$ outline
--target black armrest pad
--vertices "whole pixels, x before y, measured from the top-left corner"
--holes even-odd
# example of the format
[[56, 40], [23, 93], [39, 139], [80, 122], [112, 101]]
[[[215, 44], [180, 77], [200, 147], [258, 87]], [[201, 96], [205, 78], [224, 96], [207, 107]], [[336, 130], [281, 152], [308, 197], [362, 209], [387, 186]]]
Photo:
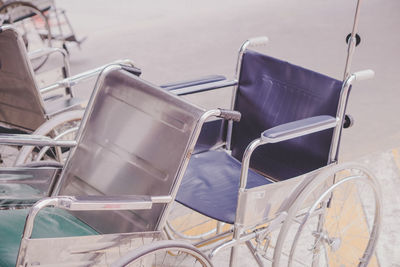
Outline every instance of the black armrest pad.
[[221, 81], [226, 80], [226, 77], [221, 75], [211, 75], [205, 77], [194, 80], [183, 81], [179, 82], [170, 83], [159, 86], [167, 90], [174, 90], [182, 88], [200, 85], [209, 83]]

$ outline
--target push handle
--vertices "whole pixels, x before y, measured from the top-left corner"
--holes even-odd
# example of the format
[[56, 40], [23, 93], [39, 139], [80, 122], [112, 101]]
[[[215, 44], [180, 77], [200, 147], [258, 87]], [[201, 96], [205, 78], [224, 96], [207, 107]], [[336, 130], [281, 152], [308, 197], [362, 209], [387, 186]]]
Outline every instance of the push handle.
[[220, 115], [218, 116], [227, 120], [232, 120], [236, 122], [239, 122], [241, 118], [241, 113], [237, 111], [232, 110], [220, 109]]
[[364, 70], [353, 73], [354, 76], [356, 81], [367, 80], [367, 79], [371, 79], [375, 76], [375, 72], [373, 70], [369, 69], [365, 70]]
[[269, 41], [269, 38], [265, 36], [262, 36], [258, 37], [251, 38], [247, 41], [249, 42], [249, 46], [253, 47], [257, 47], [266, 45]]

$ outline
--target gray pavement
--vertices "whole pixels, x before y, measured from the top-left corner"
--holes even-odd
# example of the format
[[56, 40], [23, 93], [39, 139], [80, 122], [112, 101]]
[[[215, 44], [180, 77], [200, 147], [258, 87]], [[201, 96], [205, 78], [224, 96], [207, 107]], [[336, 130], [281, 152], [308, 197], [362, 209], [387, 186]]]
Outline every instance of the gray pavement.
[[[79, 36], [89, 36], [81, 51], [72, 48], [71, 60], [74, 73], [120, 58], [131, 58], [143, 69], [143, 77], [156, 84], [192, 78], [210, 74], [222, 74], [232, 78], [238, 47], [247, 38], [266, 34], [270, 39], [270, 44], [261, 50], [269, 54], [341, 79], [344, 66], [346, 50], [344, 38], [350, 31], [356, 1], [342, 0], [328, 1], [306, 0], [302, 1], [290, 0], [285, 1], [273, 0], [266, 1], [258, 0], [236, 1], [228, 0], [212, 1], [208, 0], [200, 1], [177, 0], [157, 1], [117, 0], [113, 1], [97, 0], [58, 0], [58, 5], [65, 8]], [[400, 145], [400, 121], [397, 117], [400, 113], [399, 96], [400, 80], [398, 76], [397, 63], [400, 59], [400, 36], [398, 26], [400, 22], [400, 0], [364, 0], [361, 8], [359, 32], [363, 40], [355, 53], [353, 71], [369, 68], [376, 70], [376, 79], [358, 83], [352, 92], [348, 110], [356, 119], [356, 125], [344, 133], [342, 152], [343, 159], [355, 158], [374, 152], [385, 150]], [[88, 96], [90, 90], [84, 90], [83, 95]], [[205, 98], [203, 102], [209, 102], [209, 98]]]
[[[175, 0], [161, 1], [116, 0], [112, 1], [98, 0], [57, 0], [58, 5], [66, 9], [78, 35], [89, 37], [80, 50], [71, 47], [71, 65], [75, 73], [121, 58], [131, 58], [143, 71], [143, 78], [157, 84], [188, 79], [211, 74], [222, 74], [232, 78], [236, 60], [236, 54], [241, 42], [250, 37], [268, 35], [270, 42], [263, 52], [341, 79], [345, 61], [346, 49], [344, 38], [350, 31], [356, 1], [342, 0], [329, 1], [305, 0], [301, 1], [257, 0], [238, 1], [234, 0], [204, 1]], [[382, 266], [400, 266], [400, 238], [399, 229], [400, 217], [398, 190], [400, 186], [400, 174], [394, 152], [400, 145], [400, 80], [397, 66], [400, 59], [400, 36], [399, 32], [400, 18], [400, 0], [364, 0], [361, 8], [359, 32], [363, 43], [357, 48], [352, 69], [354, 71], [370, 68], [377, 72], [374, 80], [361, 82], [354, 86], [349, 103], [348, 113], [352, 114], [356, 121], [354, 127], [344, 131], [340, 156], [343, 161], [355, 160], [367, 163], [376, 173], [382, 184], [384, 209], [382, 238], [378, 248], [378, 255]], [[210, 95], [204, 95], [193, 100], [208, 107], [227, 105], [229, 101], [229, 91], [221, 91]], [[90, 88], [82, 88], [79, 94], [84, 97], [90, 96]]]

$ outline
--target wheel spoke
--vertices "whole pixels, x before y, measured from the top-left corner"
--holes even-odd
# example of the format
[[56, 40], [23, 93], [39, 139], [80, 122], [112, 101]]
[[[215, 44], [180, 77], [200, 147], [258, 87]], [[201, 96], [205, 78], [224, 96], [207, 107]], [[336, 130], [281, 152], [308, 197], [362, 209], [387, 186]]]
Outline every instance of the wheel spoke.
[[[304, 203], [312, 204], [308, 215], [299, 218], [300, 212], [290, 208], [287, 219], [294, 223], [285, 224], [279, 235], [274, 253], [274, 261], [273, 266], [294, 266], [298, 265], [305, 266], [356, 266], [365, 253], [370, 255], [376, 241], [375, 235], [379, 226], [379, 202], [379, 195], [375, 187], [374, 178], [365, 172], [346, 172], [345, 176], [336, 174], [340, 171], [332, 172], [326, 171], [331, 175], [320, 179], [321, 185], [313, 185], [314, 190], [304, 190], [297, 198], [293, 205], [295, 207], [304, 207]], [[328, 183], [332, 178], [332, 173], [339, 178], [332, 184]], [[288, 259], [279, 256], [276, 260], [278, 254], [288, 255]], [[368, 230], [364, 233], [364, 224]], [[329, 207], [325, 204], [329, 199]], [[322, 193], [321, 188], [327, 191]], [[370, 259], [366, 255], [365, 259]]]

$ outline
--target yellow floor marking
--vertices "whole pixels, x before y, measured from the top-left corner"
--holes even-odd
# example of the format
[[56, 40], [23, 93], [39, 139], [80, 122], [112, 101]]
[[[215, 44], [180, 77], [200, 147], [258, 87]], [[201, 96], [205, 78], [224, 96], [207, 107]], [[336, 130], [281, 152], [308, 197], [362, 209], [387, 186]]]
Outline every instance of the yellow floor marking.
[[400, 170], [400, 154], [398, 150], [399, 149], [392, 149], [392, 153], [394, 160], [395, 163], [399, 170]]
[[[354, 185], [347, 193], [347, 200], [345, 195], [334, 195], [337, 199], [346, 199], [346, 205], [342, 208], [338, 203], [335, 207], [335, 201], [333, 201], [333, 206], [330, 208], [326, 217], [326, 228], [330, 234], [331, 237], [337, 237], [339, 234], [337, 229], [346, 229], [346, 226], [350, 225], [346, 232], [342, 237], [342, 243], [340, 249], [334, 253], [328, 250], [330, 266], [336, 266], [341, 267], [340, 262], [338, 265], [335, 259], [355, 259], [353, 265], [356, 266], [358, 258], [353, 255], [360, 251], [364, 251], [369, 235], [368, 226], [365, 219], [361, 219], [356, 223], [351, 223], [358, 218], [364, 218], [364, 212], [359, 202], [357, 190]], [[192, 212], [178, 217], [174, 219], [170, 222], [175, 229], [187, 235], [192, 236], [207, 232], [217, 227], [217, 220], [212, 220], [196, 212]], [[342, 209], [342, 213], [339, 225], [334, 225], [331, 223]], [[370, 267], [375, 267], [380, 266], [374, 254], [369, 264]], [[350, 175], [350, 171], [343, 171], [337, 175], [337, 179], [339, 180]], [[230, 229], [231, 225], [225, 224], [222, 230], [225, 231]], [[400, 157], [396, 150], [398, 160]], [[400, 161], [399, 159], [398, 165], [400, 170]], [[367, 237], [364, 239], [358, 237], [363, 237]], [[341, 191], [342, 194], [345, 192]]]
[[[194, 212], [193, 213], [187, 214], [176, 218], [170, 222], [171, 224], [176, 230], [181, 232], [186, 235], [191, 236], [199, 235], [210, 231], [216, 228], [218, 221], [210, 219], [198, 213]], [[231, 225], [225, 224], [220, 230], [225, 231], [230, 229]]]
[[[330, 266], [341, 266], [340, 259], [355, 260], [350, 264], [354, 264], [351, 266], [356, 266], [358, 258], [354, 256], [362, 253], [367, 245], [369, 234], [368, 226], [365, 217], [364, 212], [359, 202], [357, 189], [353, 183], [345, 196], [345, 191], [335, 192], [334, 198], [342, 200], [346, 199], [346, 203], [342, 207], [342, 201], [337, 202], [333, 199], [331, 208], [328, 211], [325, 224], [325, 227], [328, 232], [330, 237], [337, 237], [341, 236], [341, 245], [338, 251], [332, 252], [328, 247], [329, 262]], [[371, 267], [379, 266], [375, 254], [368, 265]], [[340, 219], [337, 224], [332, 222], [336, 220], [339, 215]], [[344, 234], [339, 232], [343, 230], [346, 229]]]

